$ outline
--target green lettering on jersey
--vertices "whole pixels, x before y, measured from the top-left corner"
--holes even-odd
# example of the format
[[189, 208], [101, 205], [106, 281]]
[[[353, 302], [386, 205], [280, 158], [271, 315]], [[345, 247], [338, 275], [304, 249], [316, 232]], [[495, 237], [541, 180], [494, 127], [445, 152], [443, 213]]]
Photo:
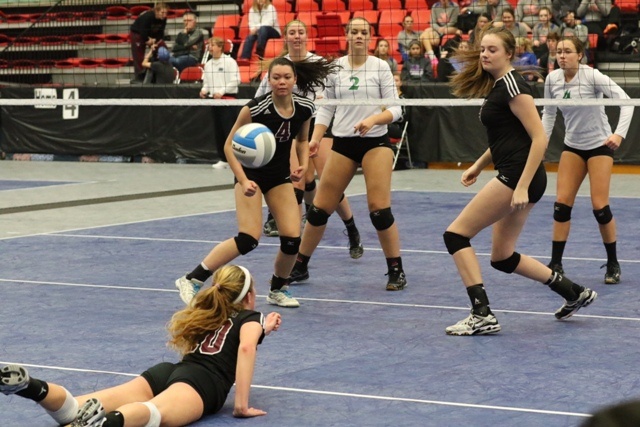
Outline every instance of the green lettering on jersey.
[[571, 94], [570, 90], [565, 90], [564, 94], [563, 99], [569, 99], [571, 98]]
[[350, 90], [358, 90], [359, 88], [359, 78], [357, 77], [352, 76], [351, 78], [350, 76], [350, 82], [351, 80], [352, 84], [349, 89]]

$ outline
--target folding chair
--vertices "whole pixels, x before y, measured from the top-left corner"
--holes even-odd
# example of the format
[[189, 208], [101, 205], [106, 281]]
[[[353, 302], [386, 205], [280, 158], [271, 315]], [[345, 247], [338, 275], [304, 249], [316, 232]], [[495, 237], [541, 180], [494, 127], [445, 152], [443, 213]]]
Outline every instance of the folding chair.
[[406, 146], [406, 151], [408, 156], [409, 162], [409, 168], [413, 168], [413, 163], [411, 157], [410, 147], [409, 142], [407, 131], [409, 122], [405, 121], [402, 133], [399, 139], [390, 138], [390, 142], [395, 146], [396, 150], [395, 152], [393, 165], [392, 169], [395, 169], [402, 147], [404, 142]]

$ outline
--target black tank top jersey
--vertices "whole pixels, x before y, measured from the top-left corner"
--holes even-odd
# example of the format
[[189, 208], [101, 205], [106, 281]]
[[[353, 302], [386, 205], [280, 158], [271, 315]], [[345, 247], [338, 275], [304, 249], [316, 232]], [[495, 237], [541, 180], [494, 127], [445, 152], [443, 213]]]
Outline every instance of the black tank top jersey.
[[511, 99], [520, 94], [532, 95], [532, 89], [519, 73], [513, 69], [504, 76], [496, 81], [480, 110], [480, 120], [486, 128], [490, 148], [495, 169], [511, 168], [515, 166], [523, 167], [527, 160], [532, 141], [521, 121], [514, 115], [509, 106]]
[[[230, 318], [218, 330], [211, 332], [205, 336], [194, 350], [183, 357], [183, 361], [198, 364], [214, 374], [222, 380], [227, 394], [235, 381], [238, 352], [238, 348], [240, 343], [240, 330], [243, 325], [248, 322], [258, 322], [264, 327], [264, 317], [262, 313], [250, 310], [242, 310]], [[260, 344], [265, 336], [264, 331], [258, 343]]]
[[290, 165], [290, 153], [292, 141], [298, 134], [303, 123], [314, 115], [315, 111], [315, 106], [313, 102], [306, 98], [293, 94], [294, 113], [288, 118], [282, 117], [278, 112], [273, 102], [272, 92], [251, 100], [246, 104], [250, 109], [252, 120], [255, 123], [259, 123], [263, 124], [269, 128], [275, 136], [276, 144], [276, 150], [273, 159], [258, 171], [277, 174], [285, 172], [288, 177]]

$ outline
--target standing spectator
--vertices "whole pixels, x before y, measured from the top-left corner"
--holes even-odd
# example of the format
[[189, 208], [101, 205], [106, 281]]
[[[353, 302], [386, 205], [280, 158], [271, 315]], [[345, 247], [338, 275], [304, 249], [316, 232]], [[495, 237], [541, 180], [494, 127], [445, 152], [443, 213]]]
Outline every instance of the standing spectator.
[[403, 85], [407, 85], [434, 82], [434, 74], [431, 60], [425, 57], [423, 53], [422, 47], [419, 41], [415, 40], [410, 43], [409, 50], [409, 56], [408, 60], [404, 62], [401, 74]]
[[542, 7], [550, 8], [552, 4], [552, 0], [518, 0], [516, 8], [516, 14], [517, 22], [522, 22], [527, 25], [527, 27], [532, 29], [537, 22], [539, 18], [539, 13]]
[[[244, 418], [266, 415], [264, 411], [250, 406], [249, 398], [256, 357], [257, 347], [268, 334], [278, 330], [281, 324], [281, 315], [272, 312], [266, 316], [255, 310], [256, 293], [254, 281], [246, 268], [238, 266], [224, 266], [215, 272], [214, 278], [216, 285], [197, 298], [192, 305], [175, 313], [167, 326], [170, 336], [169, 345], [182, 355], [179, 363], [161, 362], [145, 371], [141, 375], [122, 384], [74, 398], [63, 386], [32, 377], [24, 366], [7, 364], [0, 369], [0, 392], [7, 395], [15, 395], [35, 401], [59, 424], [73, 427], [124, 426], [182, 426], [193, 423], [206, 415], [216, 413], [221, 409], [235, 381], [235, 400], [233, 406], [233, 417]], [[38, 425], [42, 420], [38, 419], [23, 425]]]
[[[618, 7], [613, 4], [612, 0], [581, 0], [580, 5], [576, 11], [576, 15], [587, 28], [589, 34], [598, 34], [598, 45], [603, 47], [605, 46], [604, 39], [605, 29], [607, 33], [617, 30], [620, 24], [620, 11]], [[599, 46], [591, 46], [592, 49], [597, 49]]]
[[241, 59], [250, 60], [254, 46], [257, 40], [256, 54], [262, 59], [265, 51], [267, 40], [274, 38], [280, 38], [281, 34], [278, 19], [277, 12], [270, 0], [253, 0], [253, 4], [249, 12], [249, 34], [244, 41], [244, 45], [241, 54]]
[[[376, 45], [373, 55], [383, 60], [388, 63], [391, 70], [394, 75], [398, 69], [398, 64], [396, 60], [391, 56], [390, 51], [390, 46], [387, 40], [383, 38], [379, 38]], [[420, 47], [420, 44], [417, 39], [413, 41], [416, 41]]]
[[[209, 48], [210, 58], [205, 65], [203, 75], [203, 84], [200, 94], [200, 98], [227, 99], [233, 99], [237, 97], [240, 80], [239, 68], [235, 60], [224, 53], [224, 40], [219, 37], [212, 37], [209, 41]], [[224, 149], [225, 142], [232, 128], [239, 109], [233, 106], [222, 106], [213, 108], [213, 119], [215, 131], [214, 137], [218, 155], [220, 160], [213, 165], [213, 169], [225, 169], [229, 167]]]
[[575, 12], [580, 5], [580, 0], [552, 0], [552, 16], [554, 20], [557, 25], [562, 26], [565, 17], [570, 10]]
[[170, 62], [170, 54], [168, 49], [164, 46], [157, 47], [154, 45], [149, 51], [145, 57], [142, 64], [143, 68], [148, 69], [144, 81], [145, 84], [174, 84], [177, 76], [176, 71]]
[[451, 82], [454, 95], [465, 98], [486, 98], [479, 115], [487, 131], [489, 147], [477, 161], [462, 174], [461, 181], [465, 187], [475, 183], [480, 173], [492, 162], [499, 173], [481, 189], [449, 226], [444, 234], [444, 242], [456, 265], [472, 305], [471, 315], [444, 330], [450, 335], [479, 335], [499, 332], [501, 327], [491, 310], [488, 297], [484, 287], [480, 265], [470, 240], [487, 227], [492, 226], [491, 267], [508, 274], [515, 273], [544, 284], [564, 298], [565, 302], [554, 314], [558, 320], [566, 319], [579, 309], [593, 303], [597, 293], [574, 283], [536, 260], [515, 251], [516, 243], [531, 210], [542, 197], [546, 187], [546, 173], [542, 162], [547, 143], [545, 132], [533, 99], [531, 86], [514, 70], [511, 63], [515, 53], [515, 40], [511, 32], [503, 28], [488, 28], [482, 35], [479, 46], [473, 46], [469, 51], [458, 51], [456, 55], [464, 65], [462, 71], [454, 76]]
[[389, 101], [388, 107], [382, 111], [378, 105], [340, 106], [323, 106], [319, 109], [310, 146], [313, 156], [333, 117], [332, 132], [334, 136], [333, 146], [312, 205], [308, 212], [299, 254], [290, 278], [292, 282], [302, 277], [309, 278], [308, 262], [321, 240], [329, 218], [338, 205], [347, 187], [360, 165], [364, 174], [370, 218], [375, 228], [387, 262], [388, 278], [386, 289], [390, 291], [403, 290], [407, 284], [400, 254], [400, 242], [398, 229], [391, 211], [391, 178], [394, 154], [393, 148], [389, 141], [387, 125], [401, 118], [401, 107], [392, 103], [398, 97], [392, 74], [386, 62], [369, 55], [368, 48], [371, 36], [371, 26], [367, 20], [359, 17], [350, 20], [346, 27], [347, 41], [347, 54], [336, 61], [340, 69], [328, 77], [324, 95], [325, 99], [384, 99]]
[[398, 45], [398, 49], [402, 57], [403, 61], [406, 61], [408, 57], [408, 53], [409, 45], [411, 41], [420, 39], [420, 34], [413, 30], [414, 21], [412, 15], [406, 15], [403, 20], [402, 24], [403, 28], [397, 35]]
[[[563, 275], [562, 258], [570, 230], [571, 211], [578, 191], [585, 177], [589, 176], [593, 213], [598, 224], [607, 255], [606, 272], [604, 278], [604, 284], [619, 284], [621, 273], [616, 251], [616, 223], [610, 208], [609, 195], [614, 151], [618, 148], [627, 134], [634, 110], [633, 106], [620, 107], [620, 116], [616, 130], [613, 133], [603, 106], [545, 106], [543, 112], [543, 123], [547, 136], [551, 135], [556, 119], [557, 108], [561, 110], [565, 125], [565, 141], [558, 168], [557, 193], [553, 216], [554, 220], [551, 263], [549, 267]], [[546, 78], [544, 92], [545, 98], [562, 99], [601, 99], [605, 96], [612, 99], [629, 99], [628, 95], [611, 79], [597, 70], [580, 63], [585, 51], [582, 43], [576, 37], [562, 39], [557, 46], [559, 69], [552, 72]]]
[[180, 72], [187, 67], [196, 65], [201, 62], [204, 48], [204, 36], [201, 28], [197, 27], [197, 16], [192, 12], [188, 12], [183, 15], [184, 30], [177, 35], [172, 50], [171, 64]]
[[144, 79], [146, 70], [142, 67], [142, 63], [145, 57], [146, 50], [155, 44], [159, 44], [164, 37], [168, 7], [166, 3], [162, 2], [158, 2], [153, 9], [142, 13], [133, 23], [130, 28], [130, 41], [135, 75], [132, 83], [136, 82], [141, 83]]
[[[226, 139], [225, 152], [229, 165], [235, 176], [235, 194], [238, 234], [216, 245], [191, 272], [177, 280], [175, 284], [180, 291], [180, 298], [188, 304], [199, 291], [204, 281], [211, 277], [212, 271], [241, 255], [245, 255], [257, 247], [262, 228], [262, 202], [263, 196], [276, 221], [279, 230], [280, 246], [274, 264], [274, 273], [271, 278], [267, 303], [286, 307], [299, 307], [299, 303], [288, 291], [288, 281], [300, 243], [300, 228], [301, 216], [291, 182], [303, 180], [309, 159], [309, 148], [308, 144], [309, 124], [315, 111], [315, 105], [308, 99], [293, 93], [295, 85], [300, 93], [306, 93], [323, 84], [327, 76], [336, 66], [325, 61], [302, 61], [295, 64], [286, 58], [278, 57], [273, 60], [268, 68], [269, 82], [273, 91], [251, 100], [241, 110], [231, 131]], [[243, 167], [233, 154], [232, 137], [240, 127], [250, 123], [260, 123], [268, 127], [276, 137], [276, 149], [273, 158], [265, 165], [256, 169]], [[291, 148], [295, 138], [299, 167], [292, 171], [290, 164]]]

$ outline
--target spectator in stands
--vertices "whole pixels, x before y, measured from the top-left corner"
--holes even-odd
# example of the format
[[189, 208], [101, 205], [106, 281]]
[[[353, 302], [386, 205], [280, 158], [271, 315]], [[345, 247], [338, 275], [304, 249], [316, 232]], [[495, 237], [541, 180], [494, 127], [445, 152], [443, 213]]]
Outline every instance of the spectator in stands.
[[550, 33], [560, 34], [560, 27], [552, 22], [551, 9], [547, 7], [541, 7], [538, 14], [538, 20], [532, 28], [533, 36], [533, 47], [535, 55], [539, 58], [548, 50], [547, 43], [547, 39]]
[[521, 22], [525, 23], [528, 27], [532, 29], [536, 23], [538, 23], [539, 14], [541, 7], [546, 7], [550, 8], [552, 4], [552, 0], [518, 0], [516, 8], [516, 14], [517, 22]]
[[514, 10], [510, 8], [503, 9], [502, 15], [501, 22], [497, 22], [496, 25], [497, 26], [503, 25], [507, 29], [513, 34], [515, 38], [522, 37], [527, 37], [527, 34], [532, 30], [525, 24], [520, 22], [516, 22]]
[[538, 67], [538, 60], [533, 52], [532, 45], [532, 41], [527, 37], [515, 37], [516, 45], [516, 49], [515, 53], [516, 57], [513, 62], [513, 64], [527, 81], [544, 83], [544, 81], [537, 71]]
[[[612, 0], [582, 0], [576, 11], [576, 15], [587, 28], [589, 34], [598, 34], [598, 45], [604, 47], [605, 45], [603, 37], [606, 31], [608, 33], [617, 30], [620, 24], [620, 11], [618, 7], [612, 4]], [[599, 46], [591, 46], [593, 50]]]
[[576, 19], [575, 10], [569, 10], [563, 18], [563, 24], [560, 28], [560, 32], [561, 38], [574, 37], [578, 38], [582, 42], [585, 49], [585, 54], [582, 58], [583, 63], [587, 62], [588, 53], [586, 53], [590, 47], [588, 37], [588, 30], [586, 26], [581, 24], [579, 20]]
[[423, 49], [419, 41], [415, 40], [410, 43], [409, 50], [409, 58], [404, 62], [401, 74], [401, 78], [404, 84], [417, 84], [430, 82], [434, 82], [434, 74], [431, 59], [425, 58]]
[[[389, 51], [390, 47], [389, 43], [385, 38], [380, 38], [377, 42], [374, 52], [374, 56], [378, 57], [388, 63], [391, 70], [391, 72], [395, 74], [398, 70], [398, 64], [396, 60], [391, 56]], [[419, 43], [416, 39], [415, 41]]]
[[506, 0], [487, 0], [488, 5], [486, 11], [490, 16], [492, 21], [500, 21], [503, 13], [503, 9], [511, 8], [511, 4]]
[[146, 84], [174, 84], [177, 77], [177, 70], [171, 65], [170, 58], [170, 51], [163, 45], [158, 47], [155, 44], [149, 51], [143, 60], [142, 65], [144, 69], [148, 70], [143, 81]]
[[398, 49], [402, 57], [402, 61], [406, 61], [408, 57], [408, 53], [409, 45], [411, 41], [420, 39], [420, 34], [414, 31], [413, 28], [414, 21], [412, 15], [406, 15], [403, 20], [402, 24], [403, 28], [397, 35], [398, 45]]
[[465, 40], [459, 39], [458, 40], [452, 39], [448, 45], [445, 45], [444, 50], [447, 53], [438, 61], [437, 76], [437, 81], [442, 82], [449, 82], [450, 78], [455, 72], [459, 72], [463, 65], [453, 56], [457, 50], [464, 51], [469, 50], [469, 42]]
[[197, 27], [197, 16], [192, 12], [188, 12], [183, 15], [184, 30], [177, 35], [172, 50], [171, 64], [180, 71], [190, 66], [196, 65], [201, 62], [204, 46], [204, 36], [201, 28]]
[[278, 20], [277, 12], [270, 0], [253, 0], [253, 4], [249, 12], [249, 23], [250, 31], [248, 36], [244, 41], [244, 46], [241, 55], [241, 59], [250, 60], [252, 54], [253, 48], [257, 41], [256, 53], [261, 60], [264, 55], [266, 44], [269, 39], [281, 37], [281, 33]]
[[130, 40], [135, 77], [132, 81], [141, 83], [144, 79], [146, 70], [142, 66], [147, 48], [157, 44], [163, 40], [166, 23], [166, 19], [169, 8], [165, 2], [158, 2], [153, 9], [142, 13], [133, 23], [130, 28]]
[[547, 52], [540, 57], [539, 61], [539, 65], [541, 69], [541, 73], [544, 78], [552, 71], [558, 68], [559, 66], [556, 60], [556, 54], [558, 43], [561, 38], [559, 34], [555, 32], [551, 32], [547, 37]]
[[481, 13], [478, 17], [476, 24], [473, 30], [469, 31], [469, 45], [474, 45], [476, 40], [475, 35], [480, 33], [491, 21], [491, 16], [487, 13]]
[[552, 14], [554, 21], [558, 26], [562, 26], [565, 17], [569, 11], [576, 11], [580, 5], [580, 0], [553, 0], [552, 5]]
[[[200, 98], [227, 99], [233, 99], [237, 97], [240, 80], [239, 68], [235, 60], [224, 53], [224, 40], [219, 37], [212, 37], [208, 42], [210, 58], [205, 65], [203, 76], [203, 84], [200, 94]], [[218, 155], [220, 160], [213, 165], [213, 169], [229, 169], [224, 149], [224, 145], [239, 112], [239, 108], [234, 106], [213, 107], [214, 137]]]
[[448, 34], [456, 34], [461, 32], [457, 27], [457, 21], [460, 11], [458, 4], [450, 0], [440, 0], [433, 5], [431, 9], [431, 28], [438, 32], [440, 36]]

